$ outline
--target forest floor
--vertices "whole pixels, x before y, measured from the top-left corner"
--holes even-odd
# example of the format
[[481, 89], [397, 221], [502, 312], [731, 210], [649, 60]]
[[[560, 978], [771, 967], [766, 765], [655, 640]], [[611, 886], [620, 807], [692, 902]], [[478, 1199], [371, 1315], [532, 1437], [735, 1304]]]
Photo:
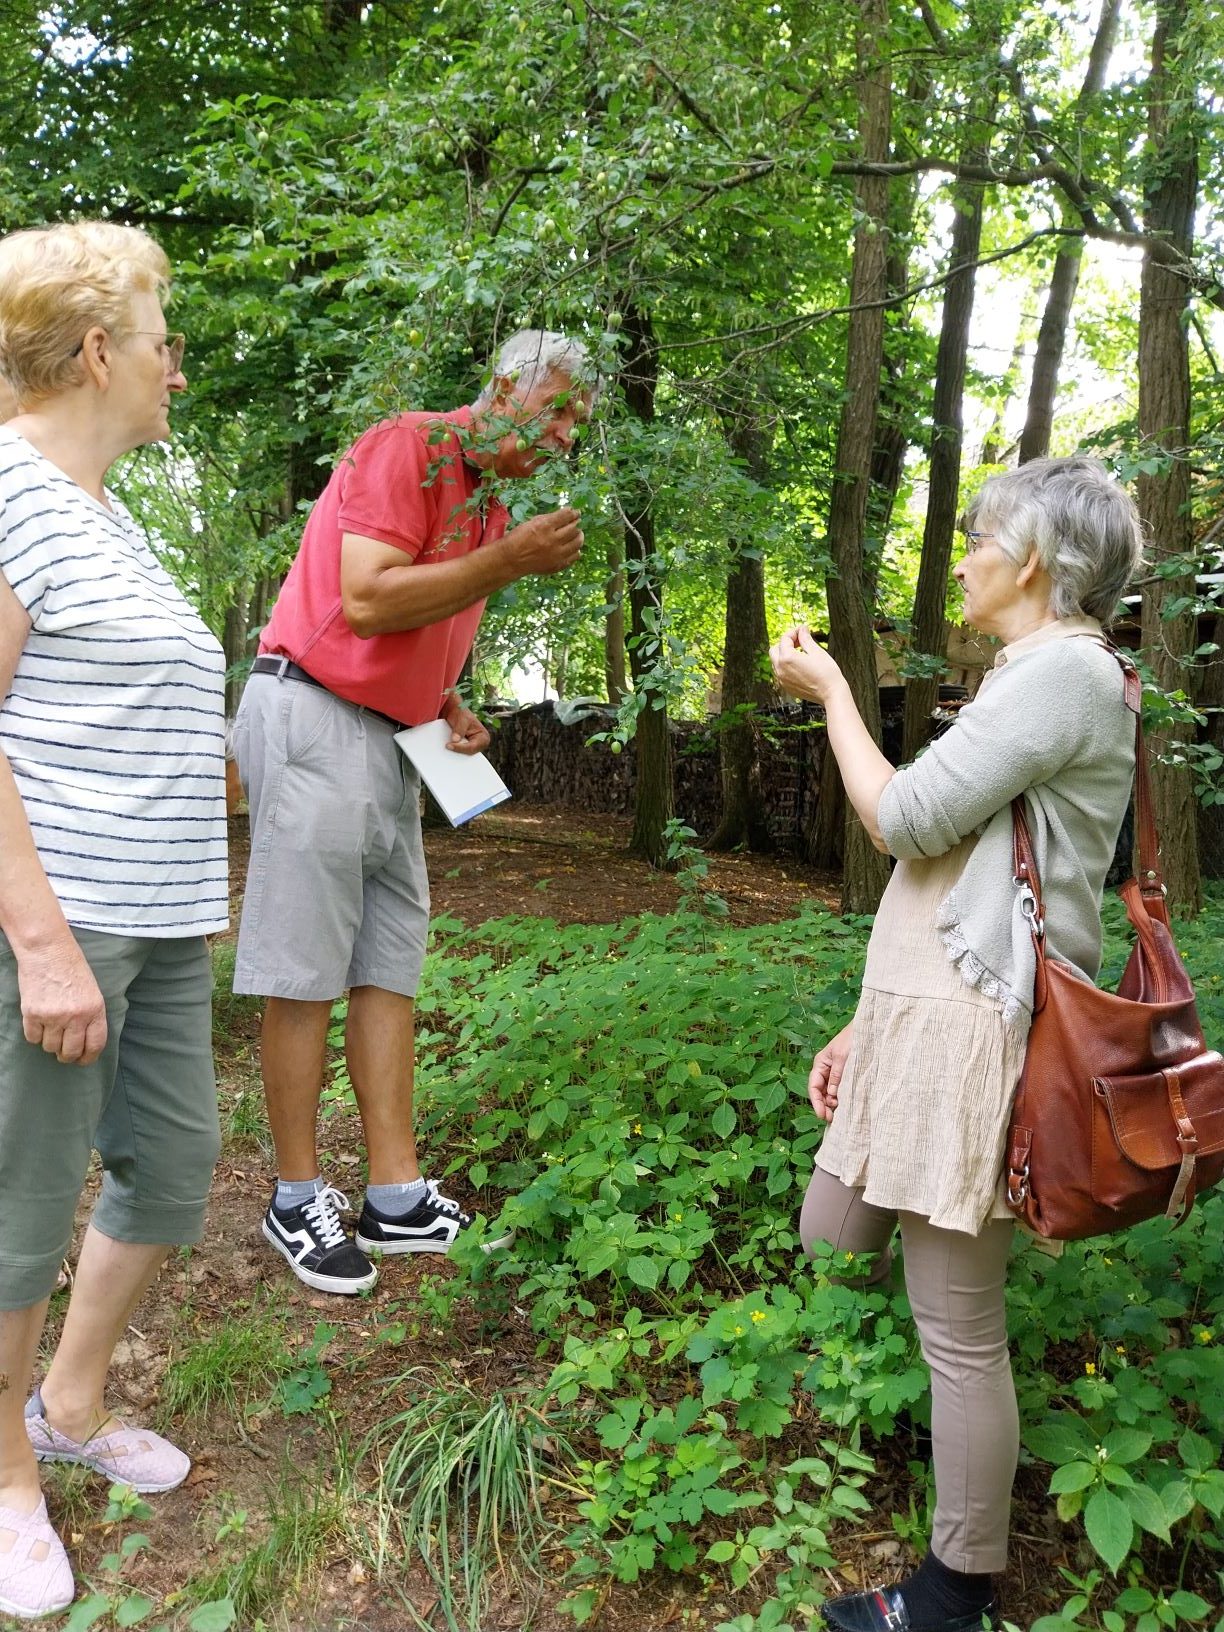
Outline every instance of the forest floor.
[[[409, 1401], [413, 1386], [394, 1383], [410, 1367], [484, 1391], [545, 1380], [551, 1368], [522, 1310], [512, 1310], [492, 1336], [475, 1315], [440, 1314], [429, 1293], [455, 1269], [441, 1258], [388, 1259], [372, 1296], [348, 1299], [313, 1293], [296, 1281], [258, 1234], [274, 1170], [261, 1110], [257, 1066], [258, 1011], [251, 999], [224, 1004], [219, 986], [218, 1075], [227, 1134], [202, 1246], [174, 1255], [118, 1348], [112, 1402], [120, 1413], [166, 1430], [193, 1456], [193, 1471], [182, 1489], [149, 1500], [150, 1512], [104, 1520], [105, 1486], [79, 1470], [44, 1468], [51, 1515], [68, 1541], [77, 1574], [97, 1596], [98, 1622], [79, 1613], [75, 1625], [120, 1625], [125, 1594], [144, 1593], [157, 1605], [141, 1625], [214, 1627], [195, 1606], [231, 1588], [240, 1567], [247, 1608], [232, 1622], [246, 1632], [265, 1625], [280, 1632], [402, 1632], [411, 1626], [445, 1627], [436, 1589], [418, 1562], [394, 1555], [378, 1567], [354, 1502], [371, 1469], [360, 1461], [363, 1436]], [[472, 924], [514, 913], [574, 922], [612, 922], [638, 912], [667, 912], [677, 901], [676, 881], [626, 857], [627, 822], [554, 809], [517, 807], [483, 817], [468, 829], [427, 832], [434, 909]], [[695, 1572], [615, 1586], [592, 1624], [600, 1632], [703, 1632], [753, 1606], [752, 1585], [731, 1602], [718, 1576]], [[806, 898], [836, 907], [835, 881], [793, 860], [710, 856], [706, 886], [722, 895], [736, 925], [788, 920]], [[874, 1491], [877, 1508], [846, 1541], [841, 1584], [894, 1578], [908, 1556], [890, 1521], [905, 1474], [906, 1449], [883, 1452]], [[568, 1632], [574, 1622], [557, 1613], [566, 1556], [558, 1545], [532, 1590], [500, 1589], [479, 1632]], [[324, 1172], [355, 1199], [362, 1193], [360, 1129], [354, 1114], [340, 1106], [324, 1118]], [[1053, 1536], [1025, 1535], [1011, 1582], [1012, 1615], [1052, 1568]], [[245, 820], [232, 827], [235, 925], [245, 864]], [[147, 1539], [120, 1563], [115, 1550], [134, 1529]], [[1039, 1511], [1028, 1511], [1021, 1529], [1045, 1528]], [[67, 1300], [53, 1299], [50, 1342]], [[312, 1404], [308, 1391], [315, 1380], [329, 1392]], [[446, 1187], [469, 1204], [460, 1178]]]

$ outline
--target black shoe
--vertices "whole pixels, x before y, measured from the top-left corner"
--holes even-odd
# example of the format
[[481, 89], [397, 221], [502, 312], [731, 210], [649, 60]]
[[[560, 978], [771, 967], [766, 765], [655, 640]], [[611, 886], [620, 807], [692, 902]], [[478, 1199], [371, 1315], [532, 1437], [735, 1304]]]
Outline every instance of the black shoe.
[[329, 1186], [301, 1205], [279, 1210], [273, 1200], [264, 1217], [261, 1230], [266, 1240], [284, 1256], [299, 1279], [314, 1290], [346, 1295], [357, 1294], [374, 1286], [378, 1271], [346, 1235], [337, 1215], [338, 1210], [349, 1211], [348, 1197]]
[[[355, 1238], [357, 1246], [365, 1253], [381, 1252], [385, 1254], [430, 1252], [446, 1254], [460, 1234], [472, 1225], [474, 1216], [462, 1210], [457, 1203], [439, 1193], [435, 1182], [429, 1182], [423, 1199], [403, 1215], [386, 1214], [376, 1209], [366, 1199], [359, 1219]], [[498, 1240], [483, 1244], [486, 1251], [505, 1245], [511, 1240], [508, 1235]]]
[[936, 1626], [923, 1623], [921, 1628], [915, 1628], [901, 1593], [896, 1588], [880, 1588], [846, 1595], [826, 1602], [821, 1608], [825, 1624], [837, 1632], [980, 1632], [984, 1626], [994, 1627], [996, 1610], [993, 1600], [986, 1608], [973, 1614], [945, 1619]]

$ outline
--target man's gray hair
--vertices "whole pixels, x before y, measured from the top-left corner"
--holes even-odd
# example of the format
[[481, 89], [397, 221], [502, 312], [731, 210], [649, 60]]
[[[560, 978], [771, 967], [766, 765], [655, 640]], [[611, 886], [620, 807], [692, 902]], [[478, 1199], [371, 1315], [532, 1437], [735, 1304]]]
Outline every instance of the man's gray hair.
[[573, 384], [597, 398], [602, 384], [584, 343], [558, 332], [526, 328], [514, 334], [496, 351], [490, 382], [483, 387], [474, 406], [485, 407], [493, 398], [498, 378], [511, 378], [519, 393], [526, 394], [537, 383], [556, 373], [564, 374]]
[[1106, 623], [1112, 619], [1123, 593], [1141, 565], [1143, 536], [1140, 519], [1133, 500], [1097, 459], [1079, 456], [1037, 459], [986, 480], [965, 509], [964, 528], [993, 535], [1010, 559], [1021, 566], [1034, 550], [1052, 583], [1051, 608], [1058, 618], [1085, 614]]

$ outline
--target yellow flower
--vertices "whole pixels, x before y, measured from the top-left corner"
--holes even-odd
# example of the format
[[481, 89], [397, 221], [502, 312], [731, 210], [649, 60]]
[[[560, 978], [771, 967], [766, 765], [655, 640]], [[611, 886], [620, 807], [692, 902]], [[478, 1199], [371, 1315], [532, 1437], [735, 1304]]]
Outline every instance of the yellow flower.
[[1097, 1370], [1096, 1365], [1092, 1362], [1087, 1362], [1085, 1365], [1085, 1373], [1089, 1376], [1095, 1376]]
[[754, 1323], [758, 1324], [762, 1322], [766, 1319], [765, 1313], [755, 1309], [751, 1314], [751, 1319]]
[[642, 1134], [642, 1124], [639, 1122], [634, 1122], [632, 1130], [634, 1134]]
[[744, 1334], [744, 1329], [740, 1324], [736, 1324], [733, 1329], [734, 1335], [738, 1337]]
[[1115, 1351], [1119, 1356], [1123, 1356], [1127, 1353], [1125, 1345], [1121, 1344], [1118, 1344]]
[[678, 1223], [683, 1221], [683, 1212], [677, 1212], [672, 1214], [672, 1220]]
[[1199, 1329], [1196, 1335], [1198, 1343], [1209, 1344], [1213, 1341], [1213, 1334], [1209, 1329], [1204, 1327]]

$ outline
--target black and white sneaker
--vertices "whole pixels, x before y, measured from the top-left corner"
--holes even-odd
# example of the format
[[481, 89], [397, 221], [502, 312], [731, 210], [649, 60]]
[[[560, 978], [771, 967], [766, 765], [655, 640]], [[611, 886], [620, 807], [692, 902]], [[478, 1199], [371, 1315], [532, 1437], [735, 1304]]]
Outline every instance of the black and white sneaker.
[[[463, 1211], [455, 1201], [440, 1194], [435, 1182], [430, 1181], [424, 1198], [403, 1215], [388, 1215], [376, 1209], [366, 1199], [357, 1225], [356, 1244], [365, 1253], [380, 1252], [386, 1254], [417, 1252], [447, 1253], [459, 1235], [473, 1224], [473, 1215]], [[507, 1236], [498, 1241], [484, 1243], [485, 1251], [507, 1244], [511, 1236]]]
[[346, 1295], [357, 1294], [375, 1285], [377, 1270], [347, 1236], [336, 1213], [351, 1209], [347, 1197], [329, 1185], [304, 1204], [281, 1210], [271, 1203], [264, 1217], [261, 1230], [266, 1240], [286, 1258], [297, 1277], [314, 1290]]

